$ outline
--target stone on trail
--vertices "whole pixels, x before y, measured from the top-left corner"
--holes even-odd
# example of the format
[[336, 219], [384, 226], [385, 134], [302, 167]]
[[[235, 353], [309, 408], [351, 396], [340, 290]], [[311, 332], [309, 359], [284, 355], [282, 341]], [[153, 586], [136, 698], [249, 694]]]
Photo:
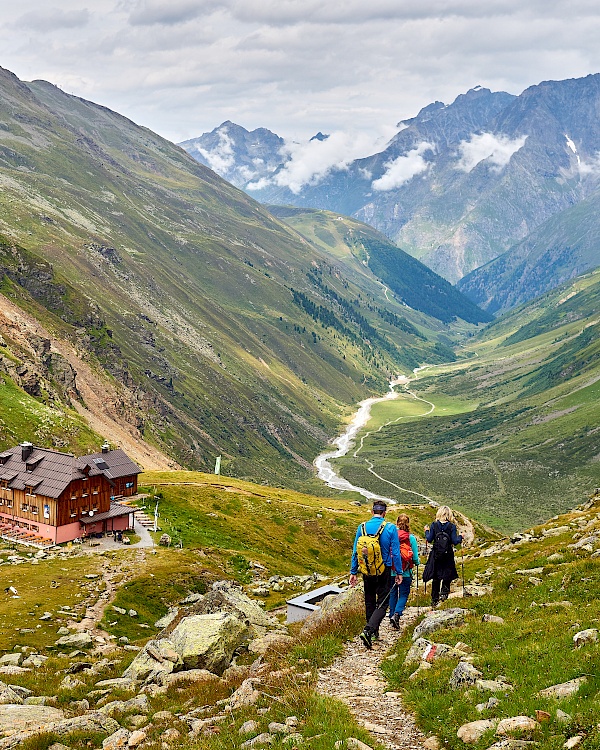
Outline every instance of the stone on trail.
[[271, 722], [268, 726], [269, 733], [277, 735], [278, 734], [286, 735], [292, 733], [293, 729], [288, 725], [276, 722]]
[[483, 677], [483, 674], [471, 664], [464, 661], [459, 663], [453, 671], [449, 681], [450, 687], [453, 689], [459, 689], [471, 685], [475, 685], [477, 681]]
[[484, 614], [482, 618], [482, 622], [489, 623], [503, 624], [505, 620], [501, 617], [490, 614]]
[[414, 630], [412, 640], [414, 641], [421, 637], [426, 636], [440, 629], [462, 625], [470, 611], [462, 608], [451, 608], [446, 610], [435, 610], [429, 613], [425, 618]]
[[173, 650], [173, 643], [167, 639], [160, 639], [162, 640], [149, 641], [137, 655], [123, 674], [123, 678], [128, 678], [134, 680], [143, 680], [148, 679], [151, 675], [154, 678], [161, 674], [169, 674], [174, 670], [175, 664], [172, 660], [166, 659], [163, 654], [163, 650], [168, 651]]
[[577, 633], [573, 636], [573, 640], [575, 648], [580, 648], [586, 644], [598, 641], [598, 636], [599, 630], [594, 628], [595, 629], [588, 629], [581, 631]]
[[531, 747], [538, 744], [537, 742], [523, 740], [512, 738], [507, 738], [499, 740], [489, 747], [487, 750], [527, 750]]
[[426, 739], [423, 743], [423, 747], [427, 750], [440, 750], [441, 746], [440, 741], [438, 737], [434, 735]]
[[200, 682], [211, 682], [218, 681], [219, 677], [215, 674], [205, 669], [192, 669], [185, 671], [161, 675], [159, 679], [160, 684], [168, 686], [185, 682], [197, 683]]
[[483, 719], [464, 724], [457, 730], [457, 737], [462, 740], [465, 744], [470, 744], [475, 743], [488, 731], [497, 725], [498, 721], [497, 719]]
[[23, 704], [24, 700], [22, 696], [17, 693], [11, 686], [9, 686], [2, 682], [0, 682], [0, 705]]
[[581, 685], [587, 681], [586, 677], [582, 676], [569, 681], [548, 687], [538, 692], [538, 697], [562, 699], [569, 697], [577, 693]]
[[504, 735], [519, 734], [531, 734], [541, 729], [540, 724], [535, 720], [527, 716], [518, 716], [502, 719], [498, 724], [496, 730], [496, 734], [500, 736]]

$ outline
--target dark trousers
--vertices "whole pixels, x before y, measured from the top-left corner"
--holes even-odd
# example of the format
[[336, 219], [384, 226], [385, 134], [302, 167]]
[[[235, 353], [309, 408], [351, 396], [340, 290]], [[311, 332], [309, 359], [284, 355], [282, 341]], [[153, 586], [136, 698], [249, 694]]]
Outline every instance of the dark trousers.
[[[436, 605], [440, 600], [444, 601], [447, 599], [450, 592], [450, 580], [444, 580], [437, 578], [432, 578], [431, 592], [432, 602]], [[440, 585], [441, 587], [441, 595], [440, 592]]]
[[391, 585], [391, 567], [386, 567], [383, 573], [377, 576], [363, 576], [364, 586], [365, 606], [367, 625], [372, 634], [378, 632], [380, 624], [386, 615]]

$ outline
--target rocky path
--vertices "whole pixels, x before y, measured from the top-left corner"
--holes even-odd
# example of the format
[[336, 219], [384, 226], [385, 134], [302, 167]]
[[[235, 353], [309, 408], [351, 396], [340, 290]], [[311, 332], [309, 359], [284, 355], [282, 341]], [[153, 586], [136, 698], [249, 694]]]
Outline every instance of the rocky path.
[[[374, 642], [373, 651], [367, 651], [358, 637], [347, 645], [343, 654], [330, 666], [320, 671], [316, 690], [323, 695], [339, 699], [347, 705], [357, 721], [382, 744], [391, 750], [422, 750], [425, 737], [417, 727], [411, 714], [403, 708], [399, 693], [390, 692], [379, 666], [398, 637], [398, 632], [392, 629], [386, 618], [381, 627], [381, 640]], [[407, 628], [417, 617], [417, 608], [407, 607], [401, 622]]]

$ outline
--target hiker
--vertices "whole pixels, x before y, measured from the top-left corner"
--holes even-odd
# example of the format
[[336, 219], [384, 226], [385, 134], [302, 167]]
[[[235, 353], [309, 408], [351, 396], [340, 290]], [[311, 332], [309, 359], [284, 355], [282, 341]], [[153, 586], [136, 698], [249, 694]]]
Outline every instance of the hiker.
[[441, 601], [445, 601], [449, 595], [451, 582], [459, 577], [455, 563], [453, 546], [461, 544], [463, 538], [458, 533], [454, 516], [449, 506], [442, 506], [437, 509], [436, 519], [430, 526], [424, 526], [426, 542], [433, 543], [423, 574], [423, 582], [432, 581], [431, 593], [432, 599], [432, 608], [436, 608]]
[[366, 619], [367, 623], [360, 637], [367, 650], [372, 648], [372, 639], [378, 637], [380, 625], [386, 614], [391, 585], [391, 571], [393, 566], [398, 570], [402, 570], [398, 534], [395, 525], [386, 523], [387, 504], [381, 500], [375, 500], [372, 509], [372, 518], [358, 527], [355, 538], [353, 549], [349, 582], [351, 587], [356, 586], [359, 569], [363, 575]]
[[402, 565], [402, 569], [399, 573], [395, 568], [392, 572], [392, 584], [389, 603], [390, 611], [390, 623], [394, 629], [399, 630], [399, 621], [404, 611], [409, 596], [412, 583], [412, 569], [414, 565], [419, 565], [418, 547], [416, 538], [410, 531], [410, 523], [408, 515], [400, 514], [397, 519], [397, 525]]

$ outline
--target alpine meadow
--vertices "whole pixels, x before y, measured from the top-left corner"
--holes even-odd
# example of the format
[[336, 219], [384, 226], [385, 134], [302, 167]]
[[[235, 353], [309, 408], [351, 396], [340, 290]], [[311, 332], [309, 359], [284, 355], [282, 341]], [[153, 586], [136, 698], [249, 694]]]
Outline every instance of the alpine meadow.
[[[326, 154], [324, 132], [299, 145], [262, 127], [250, 131], [228, 119], [214, 130], [177, 145], [105, 106], [67, 93], [44, 79], [26, 82], [0, 67], [0, 589], [0, 749], [283, 750], [597, 750], [600, 746], [600, 234], [598, 230], [600, 74], [533, 85], [518, 95], [475, 86], [448, 103], [433, 102], [400, 123], [379, 152], [296, 173], [298, 153]], [[177, 34], [202, 4], [122, 3], [137, 36], [163, 22]], [[89, 13], [46, 10], [35, 24], [79, 29]], [[357, 582], [354, 565], [369, 547], [381, 568]], [[295, 2], [280, 7], [282, 37]], [[409, 591], [393, 618], [387, 601]], [[259, 32], [239, 44], [248, 58]], [[314, 18], [338, 12], [334, 6], [314, 9]], [[364, 543], [368, 519], [379, 525]]]

